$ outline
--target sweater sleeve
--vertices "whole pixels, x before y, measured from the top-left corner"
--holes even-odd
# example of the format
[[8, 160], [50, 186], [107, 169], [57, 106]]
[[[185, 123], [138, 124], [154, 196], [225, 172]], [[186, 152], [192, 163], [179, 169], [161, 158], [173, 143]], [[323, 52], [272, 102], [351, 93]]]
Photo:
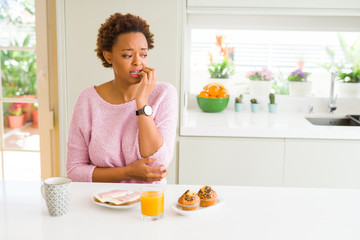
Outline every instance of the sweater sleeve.
[[[158, 160], [150, 166], [158, 166], [163, 165], [167, 168], [172, 159], [174, 150], [176, 133], [176, 127], [178, 115], [178, 111], [177, 94], [176, 90], [174, 86], [168, 83], [168, 87], [165, 92], [161, 97], [159, 101], [159, 105], [155, 114], [154, 115], [154, 120], [157, 128], [161, 135], [163, 139], [163, 143], [159, 149], [153, 154], [148, 158], [154, 158]], [[138, 147], [138, 159], [142, 158]]]
[[91, 114], [89, 102], [83, 92], [78, 98], [74, 108], [70, 125], [69, 130], [67, 146], [67, 161], [66, 166], [67, 176], [76, 182], [92, 182], [92, 176], [94, 169], [97, 167], [91, 163], [89, 156], [89, 146], [91, 130], [91, 119], [90, 114]]

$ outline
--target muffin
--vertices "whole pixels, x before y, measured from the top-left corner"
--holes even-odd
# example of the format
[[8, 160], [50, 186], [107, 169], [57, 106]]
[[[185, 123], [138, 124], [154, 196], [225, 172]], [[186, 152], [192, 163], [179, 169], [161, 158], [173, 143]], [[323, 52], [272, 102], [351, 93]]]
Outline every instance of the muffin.
[[215, 204], [217, 200], [217, 193], [209, 186], [204, 186], [199, 190], [198, 195], [199, 196], [201, 201], [200, 204], [201, 207], [207, 207]]
[[200, 202], [200, 198], [199, 197], [196, 193], [189, 190], [188, 190], [178, 199], [178, 203], [180, 207], [184, 210], [195, 210], [197, 209]]

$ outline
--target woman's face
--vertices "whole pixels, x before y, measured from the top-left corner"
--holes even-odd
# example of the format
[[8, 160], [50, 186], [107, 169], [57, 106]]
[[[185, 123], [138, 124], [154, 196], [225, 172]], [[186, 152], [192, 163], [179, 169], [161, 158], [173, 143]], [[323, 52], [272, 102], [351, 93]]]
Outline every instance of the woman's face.
[[103, 52], [104, 56], [108, 63], [112, 64], [112, 67], [114, 71], [115, 79], [118, 80], [125, 81], [131, 84], [139, 83], [141, 79], [141, 75], [140, 72], [147, 66], [147, 62], [148, 46], [145, 36], [141, 33], [125, 33], [118, 36], [116, 41], [112, 48], [112, 52], [105, 51]]

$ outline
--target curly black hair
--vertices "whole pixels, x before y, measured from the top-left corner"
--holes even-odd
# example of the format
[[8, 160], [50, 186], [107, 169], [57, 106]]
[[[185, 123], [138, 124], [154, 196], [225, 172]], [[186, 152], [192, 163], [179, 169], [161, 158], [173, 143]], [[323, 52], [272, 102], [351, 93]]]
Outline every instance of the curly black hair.
[[120, 13], [115, 13], [108, 18], [101, 26], [98, 31], [97, 42], [97, 47], [95, 50], [98, 56], [102, 62], [102, 65], [107, 68], [112, 67], [112, 64], [109, 64], [105, 59], [103, 55], [103, 51], [107, 51], [111, 52], [112, 48], [115, 43], [117, 38], [120, 34], [133, 32], [135, 33], [139, 32], [144, 34], [148, 44], [148, 49], [152, 49], [154, 46], [154, 34], [150, 33], [149, 26], [146, 21], [137, 16], [128, 13], [124, 15]]

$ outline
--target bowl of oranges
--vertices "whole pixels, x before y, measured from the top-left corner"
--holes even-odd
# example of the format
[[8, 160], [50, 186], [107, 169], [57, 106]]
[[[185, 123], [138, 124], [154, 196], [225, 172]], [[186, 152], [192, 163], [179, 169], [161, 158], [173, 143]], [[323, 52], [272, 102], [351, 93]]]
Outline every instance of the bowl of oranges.
[[202, 111], [207, 112], [220, 112], [224, 110], [227, 106], [229, 101], [229, 93], [227, 89], [225, 88], [223, 84], [214, 82], [216, 83], [211, 83], [204, 86], [202, 91], [197, 96], [197, 101], [199, 106]]

